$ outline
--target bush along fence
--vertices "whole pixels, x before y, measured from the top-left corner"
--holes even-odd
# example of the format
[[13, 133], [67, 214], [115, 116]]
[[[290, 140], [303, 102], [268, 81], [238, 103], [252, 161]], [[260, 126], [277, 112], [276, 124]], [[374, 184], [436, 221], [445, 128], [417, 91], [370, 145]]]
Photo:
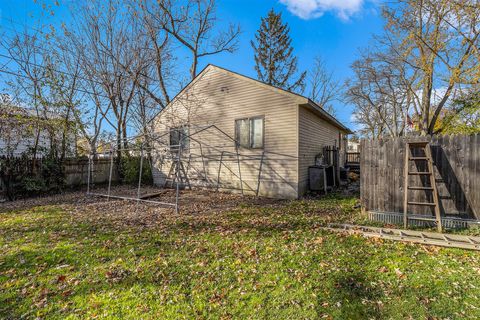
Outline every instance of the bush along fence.
[[[26, 197], [59, 192], [66, 188], [77, 188], [87, 184], [88, 178], [88, 158], [82, 158], [66, 159], [61, 162], [57, 159], [48, 157], [36, 158], [25, 156], [12, 157], [0, 156], [0, 199], [13, 200], [20, 197]], [[91, 168], [91, 183], [101, 185], [109, 182], [110, 168], [113, 162], [112, 175], [112, 183], [126, 183], [134, 184], [138, 180], [139, 162], [139, 158], [134, 156], [122, 158], [122, 162], [113, 161], [109, 158], [101, 158], [95, 159], [93, 168]], [[142, 176], [144, 183], [152, 184], [151, 168], [145, 163]], [[118, 163], [121, 164], [119, 169]]]
[[[404, 183], [405, 149], [407, 141], [412, 142], [426, 139], [430, 141], [429, 146], [432, 155], [434, 175], [438, 191], [440, 211], [443, 219], [480, 219], [480, 135], [458, 135], [444, 136], [440, 135], [429, 137], [406, 137], [372, 140], [362, 140], [360, 161], [361, 171], [361, 200], [363, 209], [378, 218], [382, 214], [391, 214], [387, 222], [397, 222], [391, 217], [401, 217], [404, 209]], [[424, 202], [431, 202], [430, 195], [423, 190], [409, 191], [409, 201]], [[409, 207], [409, 213], [416, 215], [433, 215], [432, 208], [420, 207]], [[427, 177], [419, 175], [410, 177], [410, 185], [420, 186], [425, 185]], [[417, 166], [416, 171], [425, 171], [421, 164], [413, 164]]]
[[57, 159], [52, 157], [36, 158], [25, 156], [11, 157], [4, 156], [0, 157], [0, 198], [4, 198], [11, 200], [19, 196], [31, 195], [52, 192], [58, 192], [64, 185], [64, 168]]

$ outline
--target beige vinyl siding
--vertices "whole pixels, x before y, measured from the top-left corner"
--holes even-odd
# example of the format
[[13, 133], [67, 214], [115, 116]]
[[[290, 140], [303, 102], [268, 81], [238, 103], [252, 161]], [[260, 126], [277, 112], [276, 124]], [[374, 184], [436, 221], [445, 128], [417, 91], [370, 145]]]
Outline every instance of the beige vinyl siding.
[[[183, 153], [182, 158], [192, 185], [212, 187], [222, 190], [230, 190], [247, 194], [255, 194], [258, 188], [260, 196], [283, 198], [296, 198], [298, 194], [297, 158], [298, 150], [297, 109], [301, 98], [210, 65], [206, 70], [163, 111], [155, 120], [156, 133], [164, 136], [157, 144], [155, 157], [154, 180], [159, 185], [163, 185], [171, 167], [171, 162], [168, 156], [169, 129], [187, 123], [190, 127], [190, 135], [212, 124], [219, 128], [223, 133], [213, 128], [207, 129], [191, 137], [189, 149]], [[264, 148], [252, 150], [240, 148], [238, 157], [233, 139], [235, 135], [235, 119], [264, 116]]]
[[299, 166], [298, 170], [299, 180], [299, 195], [303, 195], [308, 189], [308, 167], [315, 164], [315, 156], [322, 152], [323, 147], [329, 145], [334, 145], [339, 146], [339, 129], [317, 116], [305, 107], [301, 106], [299, 109], [299, 129], [299, 152], [298, 156], [299, 160]]

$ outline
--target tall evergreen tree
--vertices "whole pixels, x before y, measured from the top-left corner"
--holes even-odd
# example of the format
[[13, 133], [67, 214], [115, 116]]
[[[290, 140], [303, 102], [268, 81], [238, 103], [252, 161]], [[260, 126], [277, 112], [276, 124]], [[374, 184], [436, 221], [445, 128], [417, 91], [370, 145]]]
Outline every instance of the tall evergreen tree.
[[293, 48], [291, 44], [292, 41], [289, 34], [290, 30], [287, 23], [283, 24], [281, 14], [271, 9], [266, 17], [261, 19], [261, 25], [255, 36], [255, 41], [250, 41], [255, 52], [254, 56], [255, 62], [255, 69], [260, 80], [268, 84], [292, 91], [304, 91], [305, 83], [306, 72], [303, 72], [298, 78], [296, 75], [298, 69], [297, 64], [297, 58], [293, 54]]

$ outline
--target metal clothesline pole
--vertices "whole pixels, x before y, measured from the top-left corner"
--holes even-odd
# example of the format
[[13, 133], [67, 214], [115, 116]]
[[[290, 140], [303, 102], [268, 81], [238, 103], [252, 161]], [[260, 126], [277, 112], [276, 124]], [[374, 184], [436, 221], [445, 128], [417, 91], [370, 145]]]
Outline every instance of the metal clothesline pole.
[[239, 173], [239, 177], [241, 190], [242, 195], [244, 195], [243, 186], [243, 184], [241, 172], [241, 167], [239, 154], [238, 150], [238, 146], [236, 146], [237, 160], [238, 169]]
[[203, 144], [199, 143], [200, 151], [201, 155], [202, 163], [204, 174], [204, 180], [206, 181], [208, 180], [206, 168], [205, 161], [203, 153], [202, 145]]
[[111, 190], [112, 173], [113, 171], [113, 150], [111, 147], [110, 151], [110, 155], [111, 159], [110, 164], [109, 176], [108, 189], [108, 196], [107, 200], [108, 202], [110, 200]]
[[175, 207], [175, 213], [178, 214], [179, 212], [179, 207], [178, 203], [179, 195], [179, 184], [180, 164], [180, 159], [181, 155], [182, 143], [180, 142], [177, 153], [177, 162], [175, 175], [176, 183], [176, 188]]
[[218, 192], [220, 184], [220, 176], [222, 165], [223, 155], [223, 151], [220, 158], [220, 161], [218, 171], [217, 180], [216, 191]]
[[[143, 158], [144, 154], [143, 143], [142, 143], [140, 160], [139, 177], [138, 182], [137, 195], [137, 199], [140, 200], [141, 190], [141, 185], [143, 169]], [[137, 204], [138, 206], [138, 202], [137, 200]]]
[[88, 161], [87, 178], [87, 195], [90, 194], [90, 177], [91, 163], [91, 159], [92, 155], [90, 153], [88, 157]]
[[95, 169], [94, 158], [92, 155], [91, 164], [91, 181], [90, 179], [91, 186], [91, 190], [95, 185], [95, 175], [94, 177]]

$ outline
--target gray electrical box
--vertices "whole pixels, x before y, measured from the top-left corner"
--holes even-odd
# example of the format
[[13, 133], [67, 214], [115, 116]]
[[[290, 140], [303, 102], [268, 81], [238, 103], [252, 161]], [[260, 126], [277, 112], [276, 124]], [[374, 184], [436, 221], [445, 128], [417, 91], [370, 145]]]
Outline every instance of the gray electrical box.
[[326, 168], [323, 166], [310, 166], [309, 169], [309, 187], [310, 191], [322, 191], [327, 192], [327, 185]]

